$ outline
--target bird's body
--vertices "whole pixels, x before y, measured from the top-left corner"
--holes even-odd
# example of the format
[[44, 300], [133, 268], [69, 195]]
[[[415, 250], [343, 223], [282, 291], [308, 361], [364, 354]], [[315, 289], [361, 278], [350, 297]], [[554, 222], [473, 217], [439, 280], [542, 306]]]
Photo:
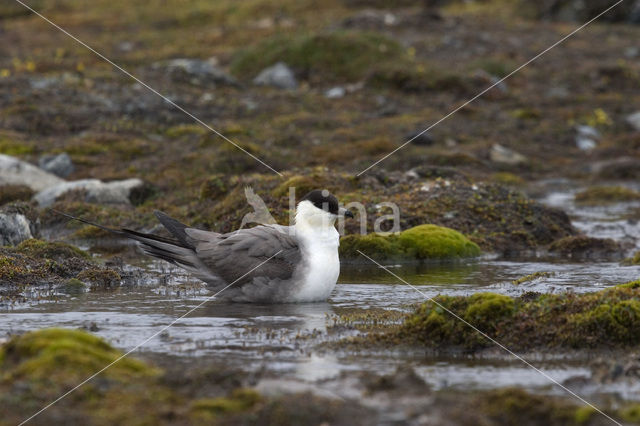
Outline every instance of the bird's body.
[[339, 235], [334, 225], [336, 218], [341, 214], [351, 214], [338, 206], [337, 200], [326, 191], [312, 191], [297, 205], [295, 225], [285, 226], [274, 224], [263, 225], [223, 234], [192, 228], [160, 212], [156, 212], [157, 217], [174, 238], [167, 238], [126, 229], [112, 231], [138, 241], [146, 254], [165, 260], [185, 269], [206, 283], [215, 291], [223, 290], [217, 298], [238, 302], [279, 303], [325, 301], [329, 296], [336, 284], [340, 268], [338, 253]]

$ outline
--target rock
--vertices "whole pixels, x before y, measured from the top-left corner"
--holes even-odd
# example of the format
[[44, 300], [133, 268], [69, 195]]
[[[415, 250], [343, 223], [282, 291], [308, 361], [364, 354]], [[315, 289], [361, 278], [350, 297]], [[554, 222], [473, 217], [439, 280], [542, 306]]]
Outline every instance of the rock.
[[584, 151], [588, 151], [593, 150], [597, 146], [597, 142], [601, 137], [600, 133], [594, 128], [590, 126], [584, 125], [577, 125], [575, 128], [576, 135], [575, 140], [576, 145], [580, 150]]
[[7, 155], [0, 154], [0, 185], [24, 185], [30, 188], [34, 191], [41, 191], [47, 188], [64, 183], [64, 180], [31, 164]]
[[187, 82], [196, 85], [214, 85], [239, 86], [237, 80], [219, 68], [211, 60], [189, 59], [182, 58], [169, 61], [165, 66], [169, 74], [173, 80]]
[[508, 85], [498, 77], [493, 75], [482, 69], [479, 69], [474, 72], [473, 77], [479, 83], [486, 86], [495, 85], [494, 89], [497, 89], [500, 93], [504, 94], [508, 94]]
[[287, 65], [282, 62], [279, 62], [274, 65], [265, 69], [259, 73], [257, 77], [254, 78], [253, 83], [257, 85], [263, 85], [276, 87], [282, 89], [290, 89], [292, 90], [297, 88], [298, 84], [293, 72]]
[[419, 130], [419, 131], [407, 134], [405, 137], [404, 141], [408, 141], [411, 140], [411, 143], [415, 145], [428, 146], [434, 144], [434, 139], [432, 135], [428, 132], [423, 132], [423, 130]]
[[346, 89], [345, 88], [340, 86], [337, 86], [330, 89], [325, 92], [325, 97], [329, 99], [336, 99], [344, 97], [346, 93]]
[[582, 235], [572, 236], [563, 238], [552, 243], [549, 248], [550, 253], [555, 253], [567, 258], [584, 260], [588, 259], [603, 260], [621, 260], [624, 256], [624, 251], [618, 242], [611, 239], [607, 239], [595, 238]]
[[615, 159], [598, 162], [591, 165], [590, 170], [597, 178], [613, 180], [624, 179], [636, 179], [640, 178], [640, 160], [632, 157], [620, 157]]
[[585, 125], [577, 125], [575, 128], [576, 133], [579, 135], [596, 140], [600, 140], [601, 136], [600, 132], [598, 130], [591, 126]]
[[63, 153], [56, 155], [50, 154], [40, 157], [39, 162], [38, 162], [41, 169], [54, 174], [60, 177], [65, 178], [71, 174], [75, 170], [74, 166], [70, 157], [67, 153]]
[[84, 192], [84, 199], [86, 202], [99, 204], [129, 204], [131, 192], [144, 186], [144, 182], [136, 178], [118, 181], [108, 182], [106, 183], [96, 179], [81, 180], [62, 183], [39, 192], [34, 198], [41, 207], [47, 207], [51, 205], [61, 196], [71, 191], [80, 191]]
[[631, 114], [626, 117], [626, 121], [634, 130], [639, 131], [640, 131], [640, 111], [638, 111]]
[[509, 165], [516, 165], [523, 164], [527, 162], [527, 158], [523, 155], [503, 146], [498, 144], [494, 144], [491, 149], [490, 154], [490, 158], [492, 162], [499, 163]]
[[15, 246], [28, 239], [34, 238], [38, 235], [39, 225], [37, 217], [27, 205], [16, 204], [7, 206], [0, 208], [0, 246]]

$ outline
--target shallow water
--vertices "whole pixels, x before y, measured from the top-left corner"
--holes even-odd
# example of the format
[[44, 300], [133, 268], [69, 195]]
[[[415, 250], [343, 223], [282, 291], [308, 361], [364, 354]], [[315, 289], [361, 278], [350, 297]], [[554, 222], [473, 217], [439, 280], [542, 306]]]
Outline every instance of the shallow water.
[[[573, 263], [542, 261], [534, 258], [515, 261], [485, 259], [446, 265], [390, 265], [393, 272], [421, 290], [422, 295], [374, 265], [344, 265], [338, 286], [327, 303], [276, 305], [232, 304], [206, 300], [212, 294], [196, 280], [162, 262], [146, 261], [139, 255], [126, 270], [139, 274], [135, 284], [110, 291], [95, 291], [73, 294], [43, 292], [38, 302], [4, 307], [0, 323], [0, 336], [46, 327], [83, 327], [93, 331], [123, 350], [129, 350], [157, 334], [140, 348], [141, 352], [199, 358], [247, 371], [259, 371], [279, 380], [291, 380], [299, 384], [312, 384], [316, 391], [348, 396], [354, 390], [345, 384], [345, 375], [362, 372], [391, 373], [400, 365], [410, 365], [433, 389], [482, 389], [516, 385], [543, 392], [562, 393], [560, 389], [551, 385], [547, 378], [506, 354], [488, 359], [462, 357], [434, 358], [421, 353], [334, 352], [316, 348], [317, 344], [344, 336], [327, 330], [328, 318], [345, 308], [407, 310], [412, 305], [439, 294], [464, 295], [479, 291], [492, 291], [515, 296], [530, 291], [550, 293], [568, 291], [585, 292], [636, 279], [640, 276], [640, 267], [622, 267], [617, 263]], [[582, 383], [577, 391], [592, 396], [613, 395], [618, 398], [640, 400], [640, 386], [636, 383], [618, 383], [601, 384], [590, 379], [592, 372], [583, 359], [546, 357], [539, 354], [528, 354], [536, 358], [535, 365], [559, 382], [570, 380]], [[585, 221], [584, 232], [595, 235], [611, 223], [609, 215], [599, 216], [573, 206], [570, 197], [551, 194], [546, 200], [567, 209], [576, 219]], [[516, 285], [511, 281], [538, 271], [552, 272], [552, 276]], [[204, 304], [166, 330], [166, 326], [203, 302]], [[621, 216], [634, 206], [617, 206]], [[605, 234], [610, 237], [613, 229]]]

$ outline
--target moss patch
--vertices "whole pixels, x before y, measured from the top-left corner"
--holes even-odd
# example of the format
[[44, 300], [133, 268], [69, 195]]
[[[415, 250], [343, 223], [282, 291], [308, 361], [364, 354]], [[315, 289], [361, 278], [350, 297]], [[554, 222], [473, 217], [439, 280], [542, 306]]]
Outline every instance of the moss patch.
[[85, 259], [90, 258], [88, 254], [78, 248], [63, 242], [51, 242], [35, 239], [29, 239], [19, 244], [15, 249], [19, 253], [32, 257], [56, 260], [57, 261], [74, 258], [81, 258]]
[[583, 204], [594, 205], [612, 203], [633, 201], [640, 200], [640, 192], [635, 191], [628, 188], [616, 186], [596, 186], [585, 189], [575, 195], [575, 202]]
[[546, 278], [551, 277], [555, 275], [553, 272], [539, 271], [534, 273], [524, 276], [512, 281], [512, 284], [517, 285], [527, 282], [542, 278]]
[[308, 80], [324, 82], [331, 81], [354, 81], [362, 78], [373, 68], [382, 63], [391, 63], [404, 59], [404, 52], [397, 42], [380, 34], [361, 32], [341, 31], [328, 34], [314, 34], [298, 36], [275, 36], [241, 52], [234, 58], [231, 68], [233, 73], [243, 77], [252, 77], [265, 68], [281, 61], [293, 68], [297, 74]]
[[474, 257], [481, 254], [480, 248], [461, 233], [448, 228], [429, 224], [414, 227], [396, 234], [383, 235], [379, 234], [357, 235], [348, 235], [342, 238], [340, 244], [340, 255], [346, 258], [352, 258], [361, 257], [358, 251], [362, 251], [366, 255], [378, 260], [393, 259], [418, 260], [439, 260]]
[[492, 346], [491, 342], [463, 322], [451, 315], [447, 310], [452, 312], [483, 332], [512, 349], [524, 350], [534, 348], [593, 348], [634, 347], [640, 344], [640, 335], [636, 332], [640, 326], [640, 280], [597, 292], [584, 294], [564, 294], [540, 295], [517, 298], [491, 293], [478, 293], [471, 296], [439, 296], [422, 304], [412, 313], [407, 315], [402, 325], [380, 333], [372, 333], [358, 342], [362, 343], [369, 342], [403, 344], [425, 346], [437, 351], [465, 350], [474, 351]]
[[[39, 381], [74, 384], [104, 367], [119, 357], [122, 353], [113, 348], [100, 338], [79, 330], [52, 328], [27, 333], [14, 338], [1, 348], [0, 353], [3, 370], [7, 371], [2, 380], [15, 380], [22, 378]], [[135, 377], [147, 377], [156, 375], [158, 371], [133, 358], [126, 357], [104, 372], [104, 376], [113, 379], [121, 380]]]

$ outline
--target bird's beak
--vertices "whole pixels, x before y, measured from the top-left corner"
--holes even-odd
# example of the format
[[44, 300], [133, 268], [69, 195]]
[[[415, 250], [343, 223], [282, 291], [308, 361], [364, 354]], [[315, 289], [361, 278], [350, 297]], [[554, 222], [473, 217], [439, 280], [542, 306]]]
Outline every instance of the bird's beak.
[[353, 218], [354, 218], [354, 214], [349, 210], [341, 207], [340, 209], [339, 207], [339, 215], [346, 217]]

